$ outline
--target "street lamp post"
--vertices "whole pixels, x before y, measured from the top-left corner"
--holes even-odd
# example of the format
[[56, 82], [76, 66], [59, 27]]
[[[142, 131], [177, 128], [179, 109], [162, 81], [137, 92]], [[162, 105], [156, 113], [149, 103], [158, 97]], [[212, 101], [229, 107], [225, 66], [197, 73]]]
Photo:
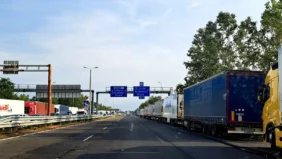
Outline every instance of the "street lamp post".
[[90, 103], [89, 107], [90, 113], [91, 115], [93, 111], [91, 105], [92, 107], [92, 101], [93, 103], [91, 96], [92, 90], [91, 92], [92, 88], [91, 89], [92, 85], [92, 69], [96, 69], [100, 67], [95, 66], [97, 67], [85, 67], [85, 66], [82, 68], [89, 69], [90, 70], [90, 74], [89, 89], [89, 105]]
[[162, 91], [163, 90], [162, 83], [161, 82], [157, 82], [160, 83], [161, 87]]

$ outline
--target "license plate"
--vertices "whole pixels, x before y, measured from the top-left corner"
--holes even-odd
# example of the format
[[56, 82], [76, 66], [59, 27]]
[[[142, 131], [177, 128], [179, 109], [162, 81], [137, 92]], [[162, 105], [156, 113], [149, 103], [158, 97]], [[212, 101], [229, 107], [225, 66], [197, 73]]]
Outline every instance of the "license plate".
[[254, 129], [244, 129], [244, 133], [247, 134], [253, 134], [254, 133]]

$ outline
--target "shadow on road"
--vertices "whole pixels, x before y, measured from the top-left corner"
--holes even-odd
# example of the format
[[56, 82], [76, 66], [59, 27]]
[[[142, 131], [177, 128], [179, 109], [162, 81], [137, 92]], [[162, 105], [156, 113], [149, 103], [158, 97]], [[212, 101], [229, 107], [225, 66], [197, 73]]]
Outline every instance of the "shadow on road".
[[[66, 158], [85, 159], [228, 159], [261, 159], [264, 158], [250, 153], [243, 153], [238, 151], [234, 151], [234, 149], [230, 147], [211, 147], [207, 146], [205, 147], [201, 146], [187, 147], [160, 146], [143, 146], [139, 147], [130, 148], [122, 150], [114, 150], [107, 152], [103, 153], [89, 154], [83, 154], [76, 157], [69, 156]], [[219, 148], [221, 149], [221, 153], [217, 153]]]

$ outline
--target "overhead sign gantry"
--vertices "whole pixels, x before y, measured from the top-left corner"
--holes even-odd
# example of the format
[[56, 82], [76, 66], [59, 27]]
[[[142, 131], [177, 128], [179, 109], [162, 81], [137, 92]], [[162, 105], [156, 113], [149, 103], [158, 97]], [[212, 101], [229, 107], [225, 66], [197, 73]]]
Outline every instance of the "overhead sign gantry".
[[149, 94], [166, 94], [170, 95], [173, 91], [173, 88], [171, 87], [156, 87], [144, 86], [144, 82], [140, 82], [138, 86], [129, 87], [125, 86], [115, 86], [107, 87], [105, 91], [102, 91], [96, 92], [96, 112], [98, 113], [99, 94], [110, 94], [110, 97], [128, 97], [128, 94], [133, 94], [134, 97], [139, 97], [139, 99], [146, 99], [144, 98], [151, 95]]
[[[3, 74], [17, 74], [20, 72], [48, 72], [48, 108], [48, 115], [50, 116], [51, 113], [50, 112], [52, 101], [52, 68], [51, 64], [45, 65], [21, 65], [20, 66], [19, 61], [5, 61], [4, 60], [3, 65], [0, 65], [0, 67], [2, 66], [3, 68], [4, 69], [0, 69], [0, 72], [3, 72]], [[42, 67], [44, 68], [46, 69], [42, 69]], [[32, 68], [34, 69], [31, 69]]]

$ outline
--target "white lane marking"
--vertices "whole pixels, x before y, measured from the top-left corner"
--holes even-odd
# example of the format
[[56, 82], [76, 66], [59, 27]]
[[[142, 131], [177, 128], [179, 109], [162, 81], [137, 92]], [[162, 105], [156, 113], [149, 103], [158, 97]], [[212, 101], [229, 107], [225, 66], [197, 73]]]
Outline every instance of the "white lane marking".
[[130, 130], [132, 133], [134, 128], [134, 123], [131, 123]]
[[164, 141], [157, 136], [155, 137], [160, 141], [164, 143]]
[[88, 140], [94, 136], [92, 135], [88, 137], [83, 140], [83, 142], [87, 141]]
[[106, 127], [103, 128], [104, 130], [108, 128]]

